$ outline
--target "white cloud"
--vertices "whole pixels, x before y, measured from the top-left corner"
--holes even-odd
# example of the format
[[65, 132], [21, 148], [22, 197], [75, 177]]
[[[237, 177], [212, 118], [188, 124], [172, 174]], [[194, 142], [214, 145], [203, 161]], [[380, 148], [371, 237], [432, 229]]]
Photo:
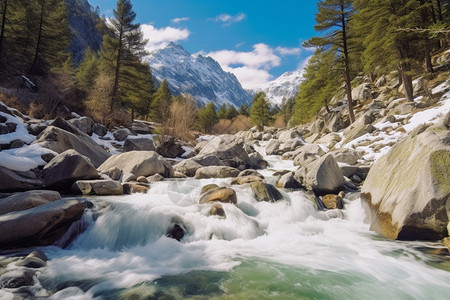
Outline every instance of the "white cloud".
[[189, 38], [190, 33], [188, 29], [183, 29], [172, 27], [156, 28], [150, 24], [142, 24], [141, 27], [145, 39], [148, 39], [148, 42], [146, 46], [146, 51], [151, 51], [165, 47], [171, 41], [175, 42], [181, 40], [185, 40]]
[[170, 21], [173, 23], [179, 23], [184, 22], [189, 20], [189, 18], [187, 17], [182, 17], [180, 18], [175, 18]]
[[243, 65], [252, 68], [269, 70], [273, 67], [280, 66], [281, 58], [274, 53], [274, 50], [267, 45], [262, 43], [253, 45], [253, 51], [247, 52], [240, 52], [232, 50], [223, 50], [211, 52], [207, 54], [219, 62], [223, 66]]
[[281, 55], [300, 55], [301, 51], [301, 48], [288, 48], [279, 46], [274, 50]]
[[224, 23], [224, 26], [228, 26], [234, 23], [237, 23], [243, 21], [247, 17], [245, 13], [238, 13], [238, 14], [234, 16], [227, 14], [221, 14], [212, 20], [215, 20], [216, 22], [220, 22]]
[[233, 73], [237, 77], [239, 81], [242, 85], [244, 89], [248, 89], [255, 90], [259, 89], [262, 85], [264, 83], [268, 82], [274, 78], [267, 70], [263, 70], [244, 66], [241, 67], [233, 68], [228, 67], [224, 67], [225, 71]]

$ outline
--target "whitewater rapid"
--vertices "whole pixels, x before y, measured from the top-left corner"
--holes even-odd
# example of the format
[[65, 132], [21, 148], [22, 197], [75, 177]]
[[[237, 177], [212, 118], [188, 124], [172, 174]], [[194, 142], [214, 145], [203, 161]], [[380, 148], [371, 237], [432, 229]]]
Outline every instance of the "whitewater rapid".
[[[38, 274], [39, 284], [34, 287], [36, 294], [47, 295], [54, 299], [125, 299], [131, 295], [143, 299], [167, 296], [171, 299], [180, 299], [188, 297], [227, 299], [367, 299], [383, 298], [398, 299], [444, 299], [450, 290], [450, 275], [446, 258], [431, 253], [437, 245], [414, 242], [401, 242], [387, 240], [372, 232], [364, 221], [364, 214], [358, 193], [345, 195], [345, 210], [318, 211], [310, 195], [302, 191], [281, 190], [285, 199], [274, 203], [258, 202], [254, 199], [250, 188], [245, 186], [232, 186], [237, 192], [238, 205], [223, 203], [226, 217], [209, 216], [210, 204], [198, 204], [201, 187], [211, 183], [226, 185], [230, 179], [214, 179], [202, 180], [189, 179], [153, 183], [148, 194], [90, 198], [98, 212], [85, 214], [83, 221], [88, 228], [66, 249], [51, 247], [40, 248], [49, 256], [48, 266]], [[269, 180], [275, 169], [293, 169], [292, 162], [269, 157], [270, 168], [262, 172]], [[165, 236], [168, 229], [175, 223], [184, 225], [187, 233], [180, 242]]]

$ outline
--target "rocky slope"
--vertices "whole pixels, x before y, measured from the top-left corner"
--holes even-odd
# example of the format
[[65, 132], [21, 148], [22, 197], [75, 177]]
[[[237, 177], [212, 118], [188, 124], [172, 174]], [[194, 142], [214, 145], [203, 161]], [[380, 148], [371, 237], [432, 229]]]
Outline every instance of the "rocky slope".
[[102, 35], [96, 26], [100, 18], [98, 12], [95, 12], [87, 0], [65, 0], [68, 8], [68, 17], [69, 27], [73, 35], [69, 50], [73, 55], [75, 63], [77, 64], [82, 60], [84, 52], [87, 48], [97, 51], [99, 50], [102, 42]]
[[152, 69], [153, 76], [160, 82], [164, 79], [168, 80], [170, 90], [175, 95], [186, 93], [191, 95], [196, 99], [199, 104], [206, 104], [212, 101], [218, 107], [224, 104], [229, 105], [233, 105], [238, 107], [245, 103], [251, 103], [251, 94], [244, 90], [238, 80], [233, 74], [223, 71], [218, 62], [211, 58], [200, 55], [195, 56], [191, 54], [178, 44], [171, 42], [165, 48], [154, 51], [147, 58]]

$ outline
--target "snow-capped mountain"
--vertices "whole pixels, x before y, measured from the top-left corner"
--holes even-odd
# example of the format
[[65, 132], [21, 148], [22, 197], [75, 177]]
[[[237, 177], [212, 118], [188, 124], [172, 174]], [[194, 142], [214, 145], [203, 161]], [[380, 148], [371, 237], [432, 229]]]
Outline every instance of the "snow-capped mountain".
[[186, 93], [191, 95], [196, 99], [199, 104], [205, 104], [213, 101], [218, 107], [224, 103], [228, 105], [234, 105], [238, 107], [245, 103], [251, 103], [252, 98], [251, 94], [244, 90], [235, 75], [228, 72], [223, 71], [219, 63], [210, 57], [205, 57], [201, 55], [192, 55], [181, 46], [172, 42], [164, 48], [154, 51], [147, 57], [154, 76], [159, 83], [164, 79], [168, 80], [170, 90], [175, 96], [181, 93]]
[[259, 91], [265, 92], [267, 97], [272, 104], [281, 104], [283, 99], [284, 98], [288, 99], [295, 96], [298, 90], [299, 85], [304, 79], [303, 75], [305, 70], [301, 69], [296, 71], [286, 72], [276, 79], [265, 84]]

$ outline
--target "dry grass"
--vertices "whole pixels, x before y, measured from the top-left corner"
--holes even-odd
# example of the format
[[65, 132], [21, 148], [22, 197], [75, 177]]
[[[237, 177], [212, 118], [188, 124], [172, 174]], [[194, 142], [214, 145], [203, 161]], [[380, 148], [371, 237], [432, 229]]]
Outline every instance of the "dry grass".
[[170, 107], [170, 112], [169, 116], [162, 125], [162, 128], [161, 128], [163, 135], [169, 135], [177, 138], [184, 141], [192, 141], [196, 139], [192, 131], [196, 125], [196, 117], [197, 109], [194, 100], [188, 97], [184, 97], [179, 100], [172, 103]]
[[251, 129], [252, 125], [249, 117], [241, 115], [236, 116], [233, 120], [222, 119], [216, 124], [215, 124], [211, 130], [211, 133], [216, 134], [234, 134], [240, 131]]

